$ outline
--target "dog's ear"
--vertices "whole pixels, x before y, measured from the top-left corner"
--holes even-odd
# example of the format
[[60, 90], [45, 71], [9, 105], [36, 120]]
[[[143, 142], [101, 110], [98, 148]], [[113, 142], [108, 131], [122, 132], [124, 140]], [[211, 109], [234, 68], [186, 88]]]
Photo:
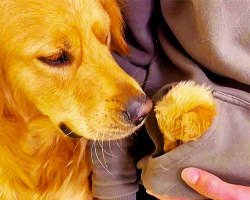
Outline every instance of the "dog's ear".
[[124, 39], [124, 23], [121, 12], [120, 13], [120, 8], [122, 1], [123, 0], [102, 0], [102, 2], [103, 6], [109, 15], [111, 22], [111, 50], [116, 51], [119, 53], [123, 54], [127, 54], [129, 53], [129, 49]]

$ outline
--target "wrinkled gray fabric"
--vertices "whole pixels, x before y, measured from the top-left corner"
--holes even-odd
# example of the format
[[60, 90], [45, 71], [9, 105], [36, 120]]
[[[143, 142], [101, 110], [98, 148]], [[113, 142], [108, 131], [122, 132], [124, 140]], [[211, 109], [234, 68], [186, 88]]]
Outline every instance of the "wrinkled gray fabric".
[[[177, 82], [184, 80], [193, 80], [199, 83], [205, 83], [213, 88], [219, 114], [215, 119], [212, 126], [198, 141], [184, 144], [167, 154], [163, 154], [163, 141], [162, 136], [157, 127], [153, 113], [149, 117], [146, 125], [147, 131], [155, 146], [142, 146], [147, 153], [152, 149], [152, 154], [144, 155], [137, 165], [142, 172], [141, 181], [146, 188], [159, 195], [175, 197], [207, 199], [185, 185], [180, 176], [182, 170], [186, 167], [198, 167], [216, 175], [226, 182], [250, 186], [250, 145], [246, 142], [250, 140], [250, 85], [250, 42], [249, 38], [250, 32], [250, 1], [246, 0], [138, 0], [126, 0], [123, 11], [127, 26], [126, 36], [131, 50], [130, 56], [123, 56], [114, 52], [114, 57], [120, 66], [140, 83], [144, 83], [143, 87], [148, 96], [155, 100], [166, 93], [168, 87]], [[129, 186], [125, 184], [120, 185], [118, 194], [114, 186], [110, 191], [123, 198], [130, 195], [139, 188], [134, 179], [130, 179], [130, 185], [134, 184], [134, 190], [127, 192]], [[98, 172], [95, 178], [107, 180], [109, 178]], [[126, 174], [119, 165], [113, 164], [122, 173]], [[130, 141], [123, 141], [127, 149], [130, 145]], [[105, 193], [105, 182], [101, 191]], [[131, 172], [137, 169], [130, 168]], [[132, 158], [135, 152], [131, 152]], [[135, 160], [129, 160], [134, 164]], [[95, 187], [95, 179], [92, 183]], [[147, 137], [146, 131], [143, 136]], [[139, 136], [138, 140], [143, 141]], [[124, 155], [119, 154], [122, 158]]]

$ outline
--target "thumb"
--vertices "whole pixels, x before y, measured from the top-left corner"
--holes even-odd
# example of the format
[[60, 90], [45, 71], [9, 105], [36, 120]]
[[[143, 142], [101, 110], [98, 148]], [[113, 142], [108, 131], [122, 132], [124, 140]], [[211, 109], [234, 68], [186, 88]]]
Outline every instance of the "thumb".
[[228, 199], [226, 200], [241, 199], [248, 199], [250, 195], [250, 188], [242, 186], [233, 185], [222, 181], [222, 180], [215, 176], [205, 171], [194, 168], [188, 168], [183, 170], [182, 175], [182, 179], [191, 187], [199, 193], [204, 196], [210, 199], [219, 200], [223, 200]]

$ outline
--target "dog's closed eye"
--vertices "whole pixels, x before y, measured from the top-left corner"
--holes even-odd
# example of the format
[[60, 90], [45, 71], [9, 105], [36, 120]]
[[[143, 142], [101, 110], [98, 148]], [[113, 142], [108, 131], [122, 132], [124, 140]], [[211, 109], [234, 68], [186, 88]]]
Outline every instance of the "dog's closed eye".
[[39, 57], [39, 60], [44, 63], [50, 66], [54, 67], [58, 67], [65, 66], [69, 64], [70, 64], [69, 56], [68, 56], [66, 52], [60, 52], [60, 53], [47, 57]]

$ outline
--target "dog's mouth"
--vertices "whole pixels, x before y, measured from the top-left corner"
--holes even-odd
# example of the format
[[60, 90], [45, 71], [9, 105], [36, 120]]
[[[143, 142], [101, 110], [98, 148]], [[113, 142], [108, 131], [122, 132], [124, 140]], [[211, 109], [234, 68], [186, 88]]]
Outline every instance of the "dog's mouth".
[[63, 133], [67, 136], [71, 138], [82, 138], [82, 136], [80, 136], [70, 129], [66, 124], [62, 123], [61, 123], [59, 127]]
[[[76, 133], [69, 128], [65, 123], [61, 123], [59, 126], [60, 130], [68, 137], [76, 139], [81, 138], [84, 136], [81, 136]], [[131, 134], [135, 133], [137, 131], [145, 124], [146, 118], [145, 116], [145, 119], [141, 121], [141, 123], [136, 126], [136, 127], [132, 129], [132, 133]]]

